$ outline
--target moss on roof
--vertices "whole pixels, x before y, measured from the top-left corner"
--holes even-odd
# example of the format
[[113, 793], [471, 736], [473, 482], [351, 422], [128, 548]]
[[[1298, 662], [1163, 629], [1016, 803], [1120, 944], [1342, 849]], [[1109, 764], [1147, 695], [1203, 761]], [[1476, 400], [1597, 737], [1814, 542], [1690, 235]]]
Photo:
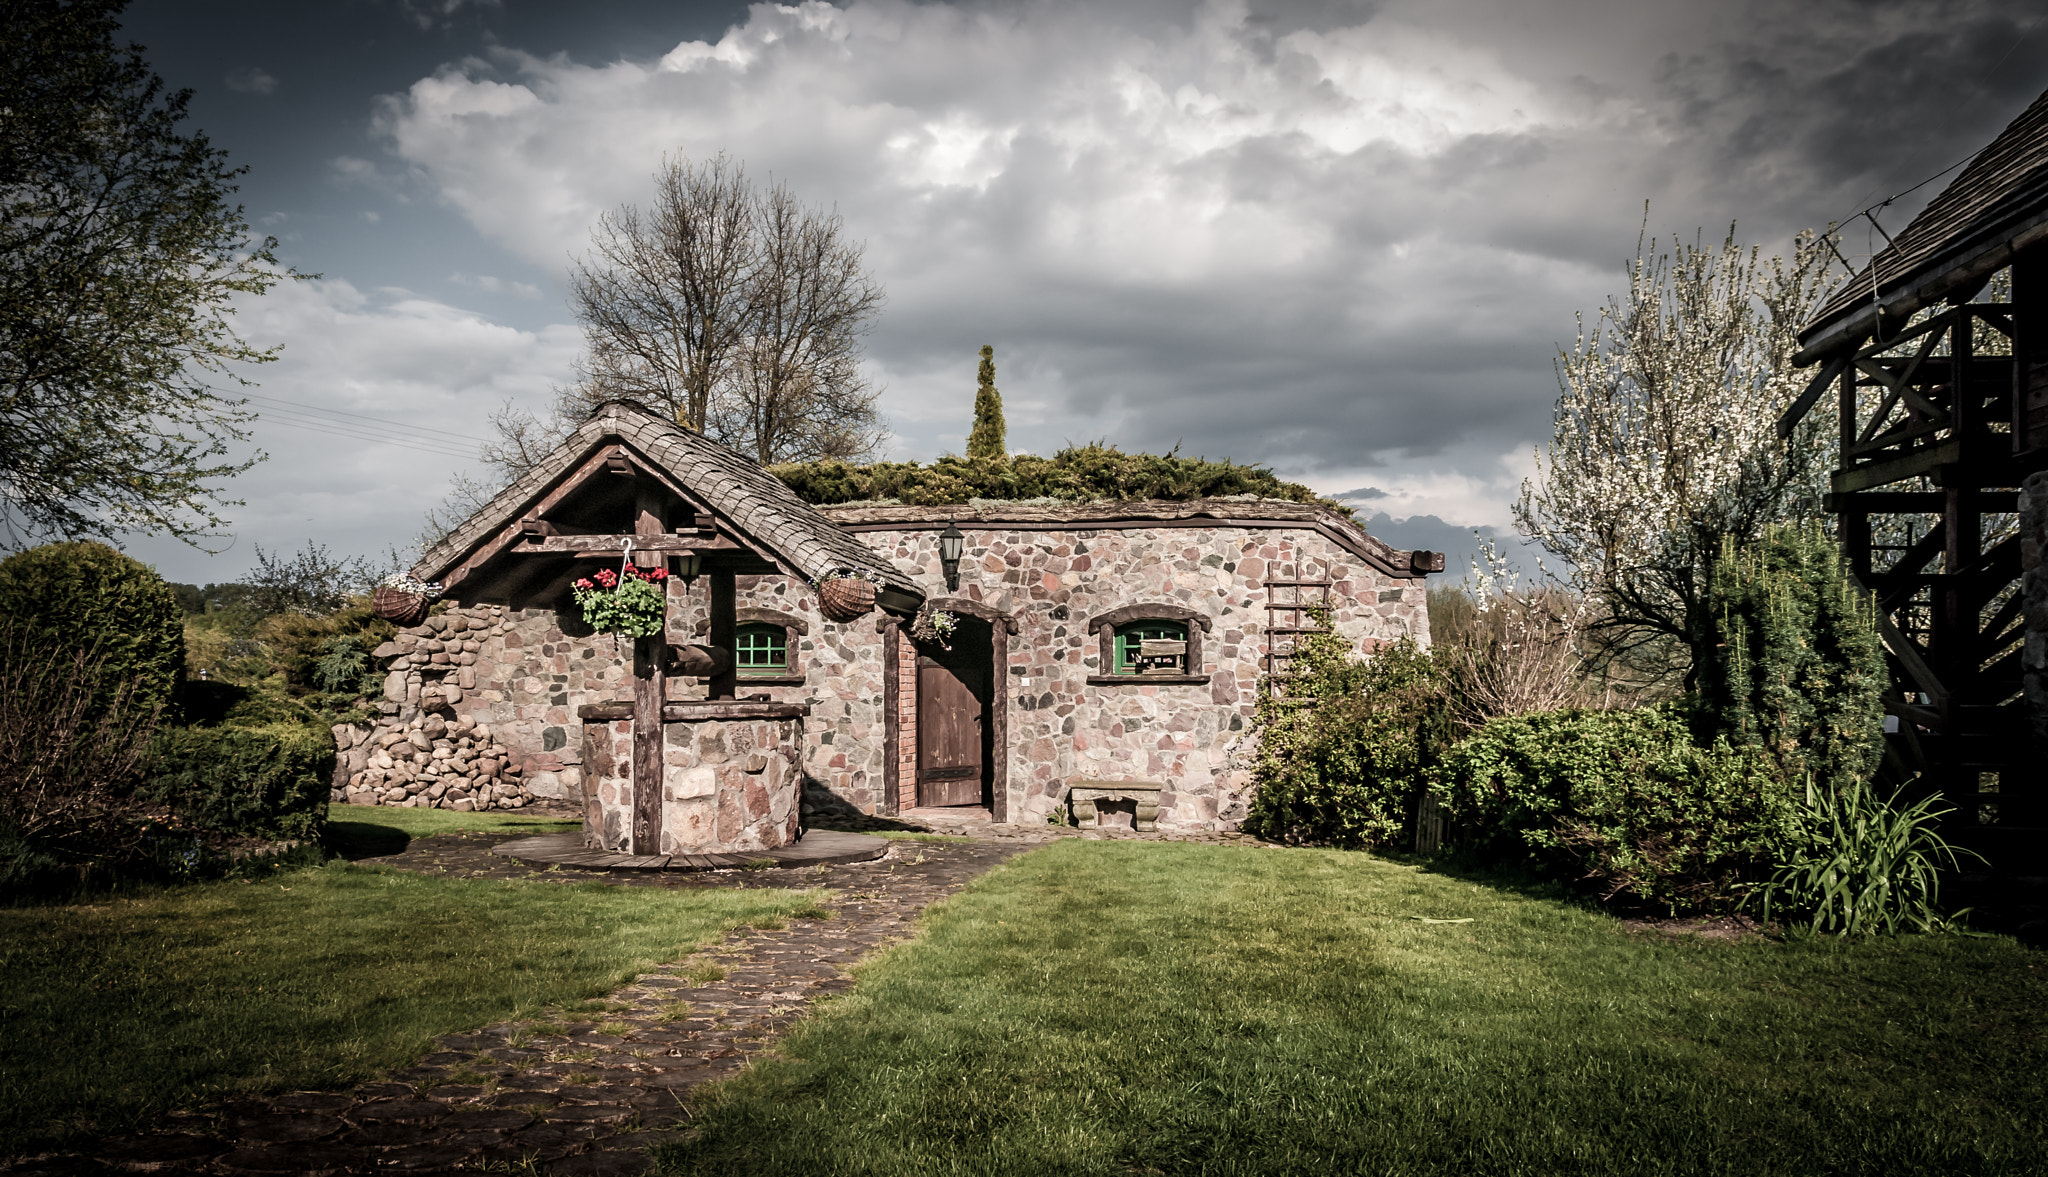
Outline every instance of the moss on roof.
[[1245, 496], [1324, 505], [1349, 516], [1351, 510], [1301, 484], [1278, 479], [1269, 468], [1167, 454], [1127, 454], [1112, 446], [1093, 443], [1065, 448], [1049, 458], [1024, 453], [1005, 458], [968, 459], [948, 454], [927, 465], [912, 461], [857, 465], [837, 460], [779, 465], [768, 468], [802, 499], [819, 506], [888, 501], [909, 505], [965, 504], [975, 499], [1004, 501], [1185, 500], [1231, 496]]

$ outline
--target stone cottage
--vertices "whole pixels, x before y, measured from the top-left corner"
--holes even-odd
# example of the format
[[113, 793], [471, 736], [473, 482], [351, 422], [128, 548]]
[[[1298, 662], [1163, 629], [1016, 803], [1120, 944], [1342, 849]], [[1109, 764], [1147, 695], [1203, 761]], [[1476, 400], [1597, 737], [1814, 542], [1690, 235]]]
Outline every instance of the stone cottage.
[[[1229, 827], [1244, 814], [1249, 722], [1263, 675], [1284, 674], [1293, 641], [1324, 607], [1333, 627], [1366, 655], [1405, 636], [1428, 643], [1425, 574], [1442, 570], [1441, 554], [1392, 549], [1327, 507], [1248, 497], [1183, 501], [811, 507], [745, 457], [627, 402], [602, 405], [552, 456], [426, 555], [414, 574], [447, 584], [440, 613], [390, 647], [382, 730], [341, 736], [359, 750], [429, 722], [488, 729], [509, 797], [561, 797], [584, 805], [592, 842], [621, 850], [629, 841], [620, 777], [622, 716], [637, 702], [645, 719], [655, 690], [669, 717], [697, 708], [695, 735], [667, 737], [667, 792], [685, 771], [782, 757], [806, 807], [891, 815], [928, 807], [981, 808], [997, 821], [1042, 822], [1055, 812], [1082, 820], [1191, 829]], [[706, 570], [693, 585], [670, 576], [668, 617], [664, 659], [582, 626], [567, 589], [575, 575], [629, 558], [686, 572], [695, 557]], [[436, 804], [358, 751], [345, 751], [336, 797], [361, 803]], [[874, 609], [849, 621], [828, 618], [814, 580], [859, 571], [875, 581]], [[627, 558], [624, 531], [642, 536]]]

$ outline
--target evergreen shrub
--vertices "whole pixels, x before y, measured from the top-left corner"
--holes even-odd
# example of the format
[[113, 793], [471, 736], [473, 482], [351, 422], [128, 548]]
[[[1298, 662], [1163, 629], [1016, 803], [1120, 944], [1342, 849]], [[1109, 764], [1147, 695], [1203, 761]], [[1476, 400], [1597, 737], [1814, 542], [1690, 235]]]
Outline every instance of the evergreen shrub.
[[1757, 749], [1732, 747], [1723, 739], [1703, 747], [1694, 738], [1691, 717], [1680, 703], [1631, 710], [1534, 713], [1495, 719], [1450, 749], [1432, 772], [1432, 783], [1462, 846], [1491, 861], [1521, 862], [1551, 876], [1588, 884], [1605, 900], [1622, 897], [1677, 913], [1733, 910], [1749, 886], [1767, 875], [1780, 848], [1792, 843], [1800, 831], [1796, 795]]
[[1879, 764], [1883, 747], [1881, 694], [1887, 680], [1872, 601], [1845, 577], [1836, 544], [1815, 527], [1774, 528], [1750, 548], [1739, 549], [1726, 541], [1712, 567], [1697, 649], [1711, 652], [1700, 669], [1698, 721], [1703, 740], [1724, 737], [1731, 745], [1758, 749], [1791, 781], [1811, 780], [1816, 788], [1833, 793], [1869, 781]]
[[311, 840], [324, 829], [336, 752], [332, 735], [320, 726], [287, 722], [251, 726], [185, 727], [159, 730], [151, 748], [151, 770], [141, 795], [164, 806], [195, 827], [220, 835]]
[[1365, 660], [1354, 657], [1344, 639], [1327, 628], [1327, 614], [1316, 613], [1324, 631], [1300, 636], [1291, 661], [1291, 674], [1278, 691], [1262, 690], [1255, 726], [1259, 742], [1245, 829], [1258, 836], [1282, 842], [1364, 848], [1393, 846], [1401, 838], [1425, 786], [1425, 771], [1448, 739], [1450, 724], [1436, 670], [1429, 656], [1407, 639]]
[[1016, 500], [1048, 498], [1072, 501], [1160, 499], [1179, 500], [1232, 495], [1246, 495], [1324, 505], [1349, 514], [1347, 509], [1304, 486], [1279, 479], [1267, 468], [1176, 455], [1126, 454], [1112, 446], [1095, 443], [1065, 448], [1049, 458], [1031, 454], [966, 458], [948, 455], [926, 465], [913, 461], [858, 465], [835, 459], [772, 466], [768, 469], [807, 502], [820, 505], [893, 499], [911, 505], [965, 504], [971, 499]]
[[136, 716], [169, 708], [183, 670], [183, 615], [175, 591], [150, 568], [99, 542], [51, 543], [0, 559], [0, 617], [7, 618], [20, 637], [57, 651], [87, 651], [99, 677], [93, 687], [92, 710], [105, 713], [119, 693], [124, 693], [123, 710]]

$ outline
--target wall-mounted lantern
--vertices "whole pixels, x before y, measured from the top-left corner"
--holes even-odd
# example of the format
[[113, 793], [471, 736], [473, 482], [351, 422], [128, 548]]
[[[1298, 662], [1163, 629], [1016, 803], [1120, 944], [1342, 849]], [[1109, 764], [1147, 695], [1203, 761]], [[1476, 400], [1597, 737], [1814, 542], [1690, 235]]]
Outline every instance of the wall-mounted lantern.
[[957, 591], [959, 584], [959, 565], [963, 550], [965, 535], [958, 529], [953, 520], [949, 517], [948, 526], [938, 537], [940, 559], [948, 591]]
[[702, 569], [702, 556], [694, 551], [684, 551], [675, 556], [678, 577], [682, 580], [687, 591]]

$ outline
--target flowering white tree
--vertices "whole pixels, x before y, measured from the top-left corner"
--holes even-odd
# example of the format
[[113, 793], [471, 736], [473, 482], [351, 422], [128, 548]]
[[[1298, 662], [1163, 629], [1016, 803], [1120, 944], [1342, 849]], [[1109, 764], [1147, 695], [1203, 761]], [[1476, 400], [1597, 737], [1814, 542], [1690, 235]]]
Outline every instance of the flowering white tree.
[[1775, 422], [1813, 375], [1791, 368], [1797, 332], [1841, 280], [1828, 238], [1809, 231], [1797, 236], [1790, 261], [1736, 243], [1733, 225], [1719, 248], [1640, 239], [1625, 298], [1612, 299], [1557, 362], [1560, 389], [1553, 438], [1515, 507], [1517, 528], [1569, 564], [1575, 587], [1602, 610], [1595, 626], [1614, 662], [1647, 664], [1652, 677], [1692, 676], [1691, 654], [1709, 565], [1725, 537], [1750, 542], [1769, 524], [1818, 515], [1835, 444], [1820, 415], [1810, 414], [1787, 442], [1776, 438]]

